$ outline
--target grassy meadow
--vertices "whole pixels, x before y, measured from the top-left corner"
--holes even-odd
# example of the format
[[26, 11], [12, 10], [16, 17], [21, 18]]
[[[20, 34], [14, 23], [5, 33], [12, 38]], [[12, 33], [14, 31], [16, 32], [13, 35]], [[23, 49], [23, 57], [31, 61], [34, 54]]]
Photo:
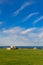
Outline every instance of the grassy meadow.
[[38, 50], [26, 49], [22, 49], [12, 50], [0, 49], [0, 65], [43, 65], [43, 50]]

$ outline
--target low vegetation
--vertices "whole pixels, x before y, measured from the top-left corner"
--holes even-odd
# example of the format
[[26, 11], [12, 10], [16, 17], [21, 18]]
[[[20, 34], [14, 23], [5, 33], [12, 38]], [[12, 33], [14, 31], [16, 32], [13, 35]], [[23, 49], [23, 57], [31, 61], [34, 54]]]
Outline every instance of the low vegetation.
[[35, 49], [37, 50], [29, 49], [22, 49], [12, 50], [0, 49], [0, 65], [43, 65], [43, 50], [41, 50]]

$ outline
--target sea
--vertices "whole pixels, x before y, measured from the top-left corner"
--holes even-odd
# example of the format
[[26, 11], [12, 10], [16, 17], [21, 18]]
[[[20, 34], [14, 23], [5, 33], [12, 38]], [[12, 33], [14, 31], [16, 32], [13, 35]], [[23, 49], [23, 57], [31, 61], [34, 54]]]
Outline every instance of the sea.
[[[43, 46], [15, 46], [18, 48], [35, 48], [42, 49], [43, 47]], [[11, 46], [0, 46], [0, 48], [9, 48]]]

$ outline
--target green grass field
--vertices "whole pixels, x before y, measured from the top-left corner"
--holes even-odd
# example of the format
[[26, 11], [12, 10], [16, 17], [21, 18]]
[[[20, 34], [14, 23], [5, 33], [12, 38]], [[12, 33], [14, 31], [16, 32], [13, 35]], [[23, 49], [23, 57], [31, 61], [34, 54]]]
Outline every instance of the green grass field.
[[43, 65], [43, 50], [38, 50], [26, 49], [21, 49], [13, 50], [9, 50], [9, 51], [5, 49], [0, 49], [0, 65]]

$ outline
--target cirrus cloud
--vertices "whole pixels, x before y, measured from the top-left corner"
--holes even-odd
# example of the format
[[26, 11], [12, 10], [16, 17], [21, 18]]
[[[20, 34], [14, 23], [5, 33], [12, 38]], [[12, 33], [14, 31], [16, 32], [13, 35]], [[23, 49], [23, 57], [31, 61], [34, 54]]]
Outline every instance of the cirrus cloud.
[[39, 22], [39, 21], [43, 19], [43, 16], [40, 17], [33, 22], [33, 24], [35, 24]]
[[[1, 31], [0, 32], [0, 36], [1, 34], [0, 39], [0, 45], [11, 45], [24, 46], [36, 46], [34, 45], [38, 46], [43, 45], [43, 27], [41, 28], [32, 28], [26, 29], [19, 27], [13, 27], [15, 28], [7, 29], [9, 30], [4, 29]], [[24, 32], [24, 30], [25, 30], [25, 31]], [[36, 31], [36, 32], [35, 33], [35, 31]], [[27, 34], [27, 32], [28, 32], [28, 33]], [[2, 42], [2, 40], [3, 40], [3, 41]]]
[[38, 13], [40, 12], [35, 12], [30, 14], [26, 17], [25, 18], [23, 21], [24, 22], [33, 16], [40, 14]]
[[21, 7], [13, 13], [14, 16], [18, 15], [20, 11], [21, 11], [26, 7], [33, 4], [33, 2], [26, 2], [22, 5], [21, 6]]

